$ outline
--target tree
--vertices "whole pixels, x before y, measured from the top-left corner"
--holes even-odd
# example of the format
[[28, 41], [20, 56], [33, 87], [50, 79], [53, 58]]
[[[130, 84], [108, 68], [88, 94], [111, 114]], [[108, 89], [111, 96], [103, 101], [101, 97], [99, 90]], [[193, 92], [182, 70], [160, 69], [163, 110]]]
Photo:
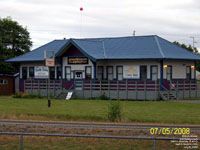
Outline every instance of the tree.
[[[200, 55], [200, 54], [197, 48], [196, 47], [192, 47], [191, 45], [188, 46], [184, 44], [182, 44], [176, 41], [173, 42], [173, 43], [181, 47], [186, 49], [187, 50], [196, 54]], [[196, 70], [200, 71], [200, 61], [196, 61]]]
[[18, 70], [17, 65], [15, 64], [10, 64], [3, 62], [7, 59], [15, 57], [30, 51], [31, 45], [32, 47], [32, 42], [30, 38], [29, 33], [26, 27], [25, 28], [18, 24], [18, 22], [12, 20], [11, 17], [6, 17], [8, 18], [0, 18], [0, 74], [13, 74], [17, 72]]
[[175, 44], [176, 44], [176, 45], [186, 49], [187, 50], [194, 53], [198, 54], [198, 50], [195, 46], [194, 48], [190, 45], [188, 46], [184, 44], [182, 44], [176, 41], [172, 42]]

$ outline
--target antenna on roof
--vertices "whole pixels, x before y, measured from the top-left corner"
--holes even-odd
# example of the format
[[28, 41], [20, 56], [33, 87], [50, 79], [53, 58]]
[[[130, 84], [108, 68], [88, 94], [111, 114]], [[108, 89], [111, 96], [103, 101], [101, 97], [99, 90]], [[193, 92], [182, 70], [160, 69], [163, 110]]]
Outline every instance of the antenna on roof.
[[81, 18], [79, 19], [81, 19], [80, 24], [80, 37], [81, 39], [82, 26], [82, 17], [83, 7], [80, 7]]
[[136, 36], [136, 31], [134, 29], [133, 33], [133, 36]]

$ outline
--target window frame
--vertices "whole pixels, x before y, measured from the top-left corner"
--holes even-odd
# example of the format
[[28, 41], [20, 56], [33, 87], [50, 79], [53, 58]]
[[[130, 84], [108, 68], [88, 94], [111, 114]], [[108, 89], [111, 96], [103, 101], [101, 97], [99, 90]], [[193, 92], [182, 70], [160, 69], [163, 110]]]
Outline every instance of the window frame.
[[[119, 74], [122, 75], [122, 79], [120, 81], [124, 80], [123, 79], [123, 66], [116, 66], [116, 74], [117, 80], [119, 80], [118, 76]], [[118, 72], [118, 68], [122, 67], [120, 68], [122, 68], [122, 73], [120, 73]]]
[[[49, 79], [51, 80], [55, 80], [56, 68], [54, 67], [49, 67]], [[54, 74], [53, 78], [51, 78], [51, 69], [54, 69]]]
[[[0, 79], [0, 85], [8, 85], [8, 79]], [[1, 82], [2, 80], [2, 84]]]
[[[22, 78], [23, 80], [27, 80], [28, 76], [28, 67], [22, 67]], [[26, 69], [26, 78], [24, 78], [24, 75], [23, 70]]]
[[[104, 66], [98, 66], [97, 69], [97, 79], [99, 80], [103, 80], [104, 78]], [[102, 70], [102, 73], [99, 73], [99, 68], [103, 69]], [[103, 76], [102, 77], [102, 79], [99, 79], [99, 75]]]
[[[172, 66], [170, 65], [168, 65], [166, 69], [166, 77], [167, 81], [171, 81], [172, 79]], [[170, 80], [168, 80], [168, 74], [170, 74]], [[170, 73], [168, 73], [168, 68], [170, 68]]]
[[142, 74], [141, 70], [143, 70], [141, 68], [144, 67], [146, 67], [146, 81], [148, 78], [148, 69], [147, 65], [140, 65], [140, 75], [140, 80], [144, 80], [142, 78]]
[[[186, 66], [186, 80], [191, 80], [192, 76], [191, 70], [191, 66]], [[187, 78], [188, 72], [187, 74], [187, 69], [188, 67], [190, 72], [189, 75], [189, 79]]]
[[[92, 70], [92, 66], [85, 66], [85, 79], [87, 80], [91, 80], [92, 78]], [[88, 74], [87, 71], [87, 67], [88, 69], [89, 67], [91, 72]], [[87, 79], [87, 75], [90, 75], [91, 77], [90, 79]]]
[[[65, 80], [70, 81], [72, 79], [71, 74], [71, 66], [65, 66]], [[67, 79], [67, 74], [70, 75], [70, 79]], [[69, 73], [66, 72], [68, 67], [70, 71]]]
[[[112, 74], [112, 81], [114, 79], [113, 74], [114, 73], [113, 66], [107, 66], [107, 80], [111, 80], [108, 78], [109, 74]], [[108, 72], [109, 68], [112, 68], [112, 73], [110, 73]]]
[[[56, 66], [56, 79], [59, 80], [61, 80], [62, 78], [62, 67], [60, 66]], [[59, 78], [59, 72], [60, 72], [60, 79]], [[59, 70], [58, 72], [58, 68], [60, 68], [60, 71]]]
[[[151, 65], [151, 80], [153, 81], [157, 81], [158, 79], [158, 65]], [[157, 79], [155, 80], [152, 79], [153, 74], [156, 74], [157, 75]], [[157, 73], [153, 73], [153, 67], [156, 67], [157, 69]]]
[[[35, 71], [35, 67], [34, 66], [30, 66], [28, 71], [29, 73], [29, 78], [34, 78], [35, 74], [34, 76]], [[31, 68], [33, 68], [33, 75], [31, 77], [30, 74], [31, 74], [30, 71]]]

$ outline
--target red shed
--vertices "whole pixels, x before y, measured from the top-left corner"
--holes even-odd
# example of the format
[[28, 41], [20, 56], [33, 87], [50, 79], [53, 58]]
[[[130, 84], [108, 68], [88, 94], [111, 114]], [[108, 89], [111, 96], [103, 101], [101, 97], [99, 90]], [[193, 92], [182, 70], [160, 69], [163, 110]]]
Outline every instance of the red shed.
[[15, 87], [16, 83], [16, 79], [17, 81], [16, 77], [18, 77], [18, 74], [14, 75], [0, 74], [0, 95], [7, 95], [14, 94], [16, 90], [16, 85]]

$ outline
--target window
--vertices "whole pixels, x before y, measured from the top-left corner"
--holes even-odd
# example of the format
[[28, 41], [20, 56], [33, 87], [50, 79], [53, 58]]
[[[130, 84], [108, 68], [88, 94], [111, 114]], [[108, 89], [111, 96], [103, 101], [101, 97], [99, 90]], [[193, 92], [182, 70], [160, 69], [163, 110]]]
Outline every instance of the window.
[[186, 79], [189, 80], [191, 79], [191, 70], [190, 66], [187, 66], [186, 69]]
[[85, 78], [89, 80], [92, 78], [92, 67], [90, 66], [86, 66], [85, 74]]
[[71, 67], [70, 66], [66, 66], [65, 69], [65, 79], [67, 80], [71, 80]]
[[57, 68], [57, 80], [61, 79], [61, 67], [59, 65]]
[[34, 78], [34, 67], [29, 67], [29, 78]]
[[97, 76], [98, 80], [103, 80], [104, 76], [104, 72], [103, 68], [104, 70], [103, 66], [98, 66], [98, 78]]
[[151, 66], [151, 79], [155, 81], [156, 80], [158, 79], [158, 67], [156, 66]]
[[55, 67], [50, 67], [50, 80], [54, 80], [55, 78]]
[[113, 67], [112, 66], [108, 66], [107, 69], [107, 76], [108, 80], [113, 80]]
[[25, 80], [27, 79], [27, 67], [22, 67], [22, 79]]
[[167, 66], [166, 75], [168, 81], [172, 79], [172, 66]]
[[148, 80], [147, 79], [147, 66], [140, 66], [140, 76], [142, 77], [140, 77], [142, 81]]
[[117, 79], [119, 80], [123, 80], [123, 67], [121, 66], [117, 66], [117, 72], [116, 70], [117, 74]]
[[8, 84], [8, 80], [6, 79], [0, 79], [0, 85], [4, 85]]

